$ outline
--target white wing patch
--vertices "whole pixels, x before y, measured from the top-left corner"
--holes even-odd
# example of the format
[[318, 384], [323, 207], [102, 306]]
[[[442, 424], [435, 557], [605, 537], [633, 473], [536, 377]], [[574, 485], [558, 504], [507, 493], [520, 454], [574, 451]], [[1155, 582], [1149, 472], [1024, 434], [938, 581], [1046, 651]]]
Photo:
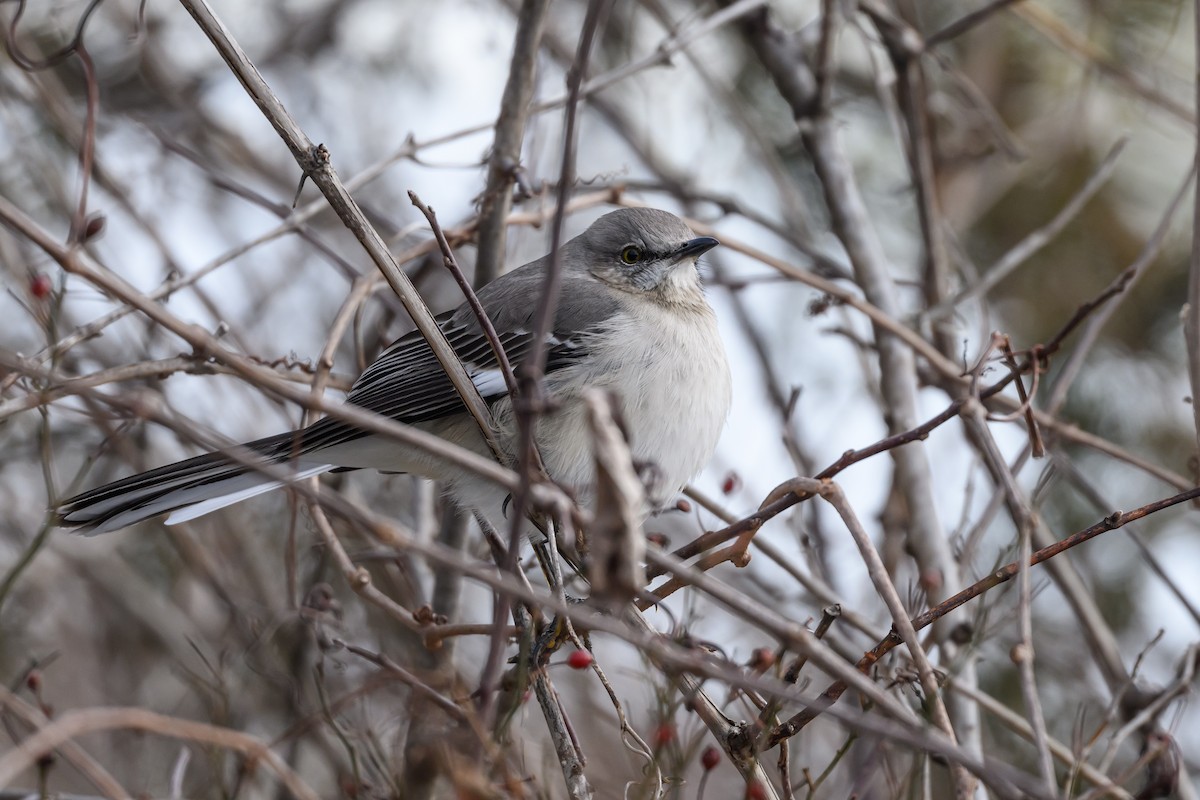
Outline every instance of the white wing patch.
[[487, 369], [471, 374], [471, 380], [482, 397], [488, 397], [507, 393], [507, 385], [502, 370], [498, 369]]
[[[476, 388], [484, 398], [507, 394], [508, 386], [502, 370], [498, 367], [483, 367], [475, 363], [465, 363], [466, 367]], [[546, 350], [552, 350], [556, 347], [563, 346], [568, 350], [574, 350], [579, 346], [578, 342], [563, 339], [551, 332], [546, 339]], [[516, 329], [504, 335], [514, 340], [519, 341], [529, 336], [530, 332], [524, 329]], [[490, 348], [487, 353], [492, 356]], [[494, 361], [494, 357], [488, 359]]]

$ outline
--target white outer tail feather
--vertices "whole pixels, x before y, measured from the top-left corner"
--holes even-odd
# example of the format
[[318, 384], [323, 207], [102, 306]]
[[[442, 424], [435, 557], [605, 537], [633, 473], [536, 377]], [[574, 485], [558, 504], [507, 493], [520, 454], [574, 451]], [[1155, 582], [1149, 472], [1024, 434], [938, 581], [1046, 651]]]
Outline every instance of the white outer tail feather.
[[[310, 464], [302, 466], [285, 481], [276, 480], [258, 471], [241, 472], [224, 479], [200, 485], [185, 485], [203, 479], [203, 474], [184, 477], [166, 477], [160, 482], [138, 487], [68, 513], [63, 519], [69, 524], [82, 526], [84, 534], [89, 536], [121, 529], [170, 511], [166, 524], [171, 525], [190, 520], [244, 500], [279, 488], [285, 485], [336, 469], [336, 464]], [[138, 495], [150, 496], [173, 483], [186, 484], [144, 504], [137, 503]], [[132, 506], [96, 524], [93, 521], [122, 506]], [[223, 464], [214, 469], [229, 470]]]
[[[222, 493], [175, 509], [165, 520], [165, 525], [173, 525], [191, 520], [242, 501], [277, 489], [285, 485], [284, 481], [266, 479], [266, 481], [255, 485]], [[292, 483], [322, 474], [336, 468], [335, 464], [326, 464], [313, 466], [295, 473], [286, 483]], [[238, 482], [246, 478], [257, 478], [262, 481], [265, 476], [248, 474], [199, 488], [211, 490], [219, 488], [222, 484]]]

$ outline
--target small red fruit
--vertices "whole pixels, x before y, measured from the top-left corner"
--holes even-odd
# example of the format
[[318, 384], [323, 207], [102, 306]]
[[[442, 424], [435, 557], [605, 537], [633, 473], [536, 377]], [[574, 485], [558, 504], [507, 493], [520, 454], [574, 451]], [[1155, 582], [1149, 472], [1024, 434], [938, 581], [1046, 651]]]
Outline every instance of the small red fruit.
[[741, 485], [740, 477], [734, 472], [730, 472], [725, 477], [722, 483], [721, 489], [724, 495], [729, 495], [739, 489]]
[[37, 300], [44, 300], [49, 296], [53, 288], [51, 279], [43, 273], [38, 273], [33, 275], [30, 281], [30, 292]]
[[765, 800], [766, 793], [761, 783], [756, 778], [747, 784], [745, 796], [746, 800]]
[[671, 723], [662, 723], [654, 730], [654, 743], [656, 748], [660, 748], [665, 746], [674, 741], [676, 734], [675, 726]]
[[716, 746], [710, 745], [704, 749], [701, 755], [701, 763], [703, 768], [707, 771], [714, 769], [720, 762], [721, 758], [721, 752]]
[[594, 659], [590, 651], [578, 649], [569, 654], [567, 660], [567, 664], [572, 668], [578, 670], [586, 669], [592, 665]]
[[765, 647], [761, 647], [755, 649], [752, 653], [748, 665], [755, 673], [761, 673], [772, 667], [776, 660], [776, 656], [775, 651]]

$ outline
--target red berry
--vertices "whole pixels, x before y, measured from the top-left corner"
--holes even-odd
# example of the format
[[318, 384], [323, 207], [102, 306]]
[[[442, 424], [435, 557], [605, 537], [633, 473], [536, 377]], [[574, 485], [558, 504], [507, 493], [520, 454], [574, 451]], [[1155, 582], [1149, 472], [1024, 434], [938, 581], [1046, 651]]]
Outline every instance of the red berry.
[[756, 778], [747, 784], [745, 796], [746, 800], [765, 800], [766, 793], [761, 783]]
[[661, 533], [650, 533], [646, 535], [646, 541], [661, 550], [665, 550], [670, 542], [665, 535]]
[[30, 671], [26, 677], [26, 685], [29, 690], [36, 693], [41, 689], [41, 675], [40, 671], [35, 669]]
[[572, 668], [578, 670], [588, 669], [594, 661], [592, 654], [586, 650], [575, 650], [567, 657], [567, 664]]
[[692, 509], [691, 503], [686, 499], [681, 498], [677, 501], [676, 506], [677, 510], [686, 513], [690, 513]]
[[675, 726], [671, 723], [662, 723], [654, 730], [654, 743], [656, 748], [660, 748], [674, 741], [676, 734]]
[[724, 495], [728, 495], [740, 488], [741, 484], [740, 478], [734, 471], [727, 474], [722, 483], [721, 489]]
[[755, 649], [752, 653], [748, 666], [754, 671], [758, 673], [764, 672], [775, 664], [776, 658], [775, 651], [765, 647], [761, 647]]
[[701, 763], [703, 768], [707, 771], [714, 769], [720, 762], [721, 758], [721, 752], [716, 746], [710, 745], [704, 749], [701, 755]]
[[30, 292], [37, 300], [43, 300], [49, 296], [53, 288], [51, 280], [48, 276], [42, 273], [37, 273], [30, 279]]

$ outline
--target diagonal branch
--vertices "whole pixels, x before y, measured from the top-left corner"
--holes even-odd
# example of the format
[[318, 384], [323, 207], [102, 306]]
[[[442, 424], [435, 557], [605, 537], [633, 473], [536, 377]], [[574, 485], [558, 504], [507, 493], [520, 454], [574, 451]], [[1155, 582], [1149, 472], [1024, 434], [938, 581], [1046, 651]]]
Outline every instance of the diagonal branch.
[[496, 125], [496, 132], [488, 162], [488, 183], [480, 201], [476, 271], [476, 285], [492, 280], [500, 274], [506, 251], [506, 219], [512, 206], [512, 191], [520, 164], [522, 144], [534, 88], [534, 70], [544, 26], [549, 0], [523, 0], [518, 16], [513, 55]]
[[396, 293], [447, 374], [468, 410], [475, 419], [483, 437], [496, 457], [500, 458], [502, 452], [494, 436], [490, 412], [466, 371], [407, 275], [401, 270], [381, 237], [368, 220], [331, 165], [328, 152], [322, 144], [316, 147], [283, 106], [244, 51], [217, 17], [205, 0], [181, 0], [251, 97], [281, 137], [302, 169], [304, 178], [311, 178], [346, 226], [355, 236]]

